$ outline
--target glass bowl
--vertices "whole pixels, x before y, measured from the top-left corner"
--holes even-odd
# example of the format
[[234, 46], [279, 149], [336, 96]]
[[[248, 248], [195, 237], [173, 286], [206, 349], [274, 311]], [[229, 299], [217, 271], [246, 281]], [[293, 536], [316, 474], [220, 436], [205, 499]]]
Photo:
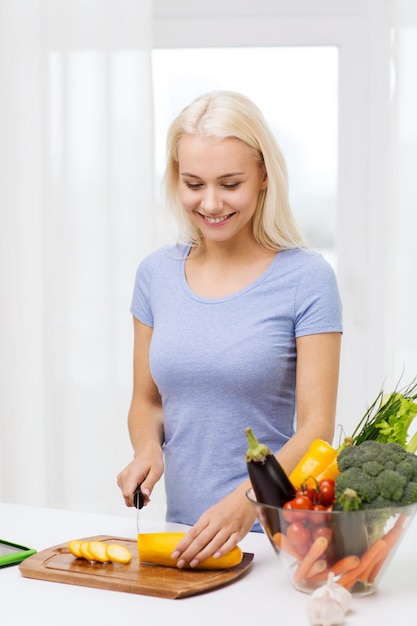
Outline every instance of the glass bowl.
[[310, 593], [327, 582], [329, 572], [333, 573], [335, 580], [356, 596], [370, 595], [376, 591], [380, 580], [400, 543], [417, 510], [417, 503], [396, 508], [345, 512], [340, 511], [288, 510], [257, 502], [252, 488], [245, 493], [254, 508], [261, 526], [275, 552], [279, 557], [293, 586], [299, 591]]

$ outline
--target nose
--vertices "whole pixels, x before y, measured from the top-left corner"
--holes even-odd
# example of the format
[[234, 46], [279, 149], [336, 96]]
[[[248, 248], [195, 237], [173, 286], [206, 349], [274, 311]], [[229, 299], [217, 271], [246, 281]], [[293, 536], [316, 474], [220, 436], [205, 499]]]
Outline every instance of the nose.
[[207, 186], [203, 194], [200, 205], [203, 210], [207, 213], [216, 213], [223, 208], [223, 203], [216, 189], [211, 186]]

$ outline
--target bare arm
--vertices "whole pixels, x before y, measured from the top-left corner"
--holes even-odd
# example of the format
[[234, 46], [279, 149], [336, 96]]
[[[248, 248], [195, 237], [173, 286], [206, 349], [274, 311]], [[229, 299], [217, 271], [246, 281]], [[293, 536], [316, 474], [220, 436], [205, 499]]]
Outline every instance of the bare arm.
[[319, 438], [332, 443], [334, 432], [340, 357], [341, 333], [325, 333], [302, 337], [296, 340], [297, 352], [296, 395], [297, 423], [296, 433], [281, 450], [277, 456], [280, 462], [288, 474], [292, 471], [299, 460], [305, 453], [313, 440]]
[[117, 480], [127, 506], [133, 506], [133, 494], [138, 484], [142, 483], [142, 492], [147, 502], [155, 484], [160, 478], [163, 472], [162, 446], [163, 440], [163, 420], [161, 399], [157, 388], [152, 378], [149, 366], [149, 350], [153, 329], [134, 318], [134, 347], [133, 370], [133, 390], [131, 403], [128, 415], [128, 428], [135, 458], [118, 475]]

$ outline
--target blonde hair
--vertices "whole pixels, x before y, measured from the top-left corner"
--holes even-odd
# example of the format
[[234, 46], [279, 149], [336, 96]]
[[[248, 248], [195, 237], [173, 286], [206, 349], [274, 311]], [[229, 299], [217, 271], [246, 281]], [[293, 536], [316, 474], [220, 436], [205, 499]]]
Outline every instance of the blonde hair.
[[180, 240], [184, 243], [190, 243], [195, 246], [199, 246], [201, 239], [198, 231], [189, 218], [180, 201], [178, 150], [179, 142], [184, 134], [197, 135], [203, 138], [223, 139], [232, 137], [241, 140], [251, 149], [259, 163], [264, 165], [268, 178], [268, 187], [260, 191], [253, 221], [253, 236], [265, 248], [271, 250], [287, 249], [306, 246], [293, 215], [288, 198], [288, 178], [285, 160], [274, 136], [257, 106], [244, 95], [229, 91], [216, 91], [201, 96], [184, 108], [170, 126], [167, 138], [167, 164], [164, 179], [165, 196], [168, 207], [172, 209], [177, 221]]

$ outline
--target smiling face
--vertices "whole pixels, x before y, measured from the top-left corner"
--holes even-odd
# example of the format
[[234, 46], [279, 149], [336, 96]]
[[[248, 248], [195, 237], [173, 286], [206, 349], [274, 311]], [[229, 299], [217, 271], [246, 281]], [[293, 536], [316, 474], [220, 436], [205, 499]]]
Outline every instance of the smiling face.
[[178, 149], [180, 196], [183, 207], [206, 241], [225, 241], [238, 237], [252, 236], [252, 223], [260, 190], [267, 187], [266, 169], [258, 163], [248, 146], [238, 139], [230, 138], [218, 140], [204, 139], [196, 135], [183, 135], [179, 143]]

